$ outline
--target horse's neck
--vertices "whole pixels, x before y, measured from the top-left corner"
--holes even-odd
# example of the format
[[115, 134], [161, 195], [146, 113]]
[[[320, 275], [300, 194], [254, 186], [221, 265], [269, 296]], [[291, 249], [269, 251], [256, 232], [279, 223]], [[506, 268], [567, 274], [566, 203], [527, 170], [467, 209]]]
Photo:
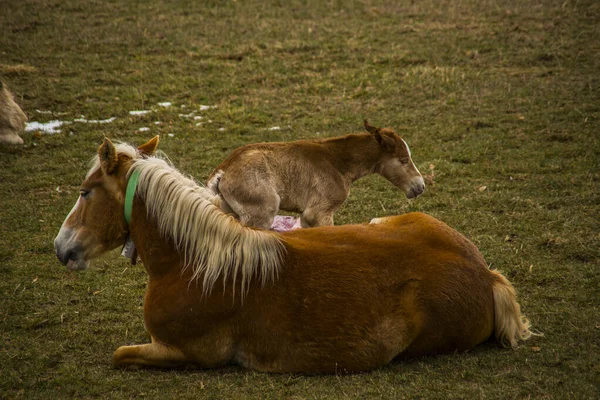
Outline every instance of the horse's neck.
[[[144, 202], [135, 196], [132, 212], [132, 223], [130, 227], [130, 237], [133, 241], [136, 247], [138, 254], [151, 278], [164, 275], [170, 272], [175, 268], [180, 265], [181, 258], [171, 242], [160, 235], [159, 229], [155, 221], [148, 216]], [[177, 273], [179, 273], [180, 268], [177, 268]]]
[[336, 138], [322, 142], [331, 158], [331, 160], [342, 175], [349, 179], [352, 182], [374, 172], [381, 155], [381, 150], [377, 143], [370, 134], [351, 134], [340, 138]]
[[[137, 195], [134, 200], [130, 230], [130, 235], [151, 278], [174, 273], [186, 272], [191, 280], [197, 280], [206, 294], [210, 291], [219, 278], [223, 281], [240, 278], [239, 284], [244, 294], [252, 280], [257, 279], [263, 284], [274, 279], [279, 267], [283, 246], [277, 236], [269, 232], [258, 231], [244, 226], [237, 221], [221, 212], [211, 201], [210, 197], [201, 196], [197, 202], [182, 196], [183, 204], [175, 204], [174, 210], [165, 211], [165, 198], [140, 199]], [[190, 207], [185, 209], [179, 208], [186, 205]]]

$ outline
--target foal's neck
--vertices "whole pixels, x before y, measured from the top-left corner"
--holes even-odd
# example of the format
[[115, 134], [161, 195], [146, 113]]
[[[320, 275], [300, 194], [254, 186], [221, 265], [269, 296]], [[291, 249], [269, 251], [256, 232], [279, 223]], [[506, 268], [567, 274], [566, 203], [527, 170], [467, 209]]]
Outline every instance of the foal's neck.
[[351, 134], [341, 137], [329, 139], [322, 142], [324, 146], [327, 150], [332, 162], [343, 176], [351, 182], [370, 174], [374, 173], [378, 162], [381, 156], [381, 150], [376, 140], [369, 133], [361, 133], [359, 134]]

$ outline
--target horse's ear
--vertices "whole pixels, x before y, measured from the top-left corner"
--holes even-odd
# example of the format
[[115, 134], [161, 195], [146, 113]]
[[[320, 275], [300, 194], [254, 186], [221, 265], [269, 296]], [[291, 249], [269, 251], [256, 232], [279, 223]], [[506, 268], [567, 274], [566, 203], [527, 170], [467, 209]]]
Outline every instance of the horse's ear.
[[115, 146], [108, 138], [105, 138], [103, 144], [99, 147], [98, 152], [101, 167], [104, 172], [109, 175], [114, 172], [118, 164], [118, 158]]
[[378, 133], [380, 130], [380, 128], [375, 127], [369, 124], [367, 120], [365, 118], [364, 122], [364, 126], [366, 130], [370, 133], [374, 135]]
[[381, 129], [373, 126], [369, 124], [367, 120], [364, 120], [364, 125], [366, 129], [377, 141], [384, 149], [385, 151], [390, 152], [394, 152], [396, 145], [393, 139], [385, 134], [381, 134]]
[[159, 135], [157, 135], [144, 144], [140, 145], [137, 149], [141, 154], [147, 156], [151, 156], [156, 152], [159, 142]]

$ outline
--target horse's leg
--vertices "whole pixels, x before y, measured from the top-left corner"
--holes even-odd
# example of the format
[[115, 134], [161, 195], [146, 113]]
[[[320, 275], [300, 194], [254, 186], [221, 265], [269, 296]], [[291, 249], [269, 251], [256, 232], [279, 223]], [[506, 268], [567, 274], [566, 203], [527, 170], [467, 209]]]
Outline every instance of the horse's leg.
[[278, 208], [269, 207], [265, 205], [265, 207], [255, 206], [246, 206], [243, 211], [240, 215], [239, 219], [242, 224], [266, 230], [269, 230], [273, 224], [274, 218], [277, 212]]
[[304, 210], [301, 216], [301, 224], [303, 228], [306, 228], [320, 226], [333, 226], [333, 217], [334, 211], [319, 211], [314, 208], [308, 208]]
[[130, 367], [137, 368], [145, 366], [169, 368], [179, 366], [184, 364], [188, 361], [181, 351], [154, 341], [150, 344], [127, 346], [122, 346], [117, 349], [113, 356], [112, 361], [114, 367], [121, 368], [125, 368]]
[[275, 190], [264, 185], [257, 184], [252, 191], [248, 190], [242, 190], [242, 187], [237, 187], [230, 191], [229, 185], [224, 185], [220, 186], [222, 196], [235, 216], [236, 214], [242, 224], [267, 230], [271, 228], [275, 216], [279, 210], [280, 198]]
[[267, 230], [271, 228], [275, 217], [279, 209], [280, 198], [278, 194], [274, 192], [267, 194], [257, 202], [248, 202], [244, 204], [239, 204], [241, 207], [238, 213], [240, 222], [245, 225]]

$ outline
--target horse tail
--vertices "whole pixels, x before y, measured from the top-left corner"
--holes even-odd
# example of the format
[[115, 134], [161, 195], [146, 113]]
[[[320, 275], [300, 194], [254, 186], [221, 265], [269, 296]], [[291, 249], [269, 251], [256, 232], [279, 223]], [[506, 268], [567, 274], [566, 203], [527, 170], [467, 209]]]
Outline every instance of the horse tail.
[[521, 314], [520, 307], [517, 301], [514, 288], [510, 282], [499, 272], [491, 270], [494, 275], [493, 292], [495, 315], [495, 325], [494, 332], [497, 339], [503, 346], [507, 347], [510, 345], [513, 349], [517, 347], [518, 341], [523, 341], [529, 339], [533, 334], [530, 329], [531, 323], [525, 316]]

